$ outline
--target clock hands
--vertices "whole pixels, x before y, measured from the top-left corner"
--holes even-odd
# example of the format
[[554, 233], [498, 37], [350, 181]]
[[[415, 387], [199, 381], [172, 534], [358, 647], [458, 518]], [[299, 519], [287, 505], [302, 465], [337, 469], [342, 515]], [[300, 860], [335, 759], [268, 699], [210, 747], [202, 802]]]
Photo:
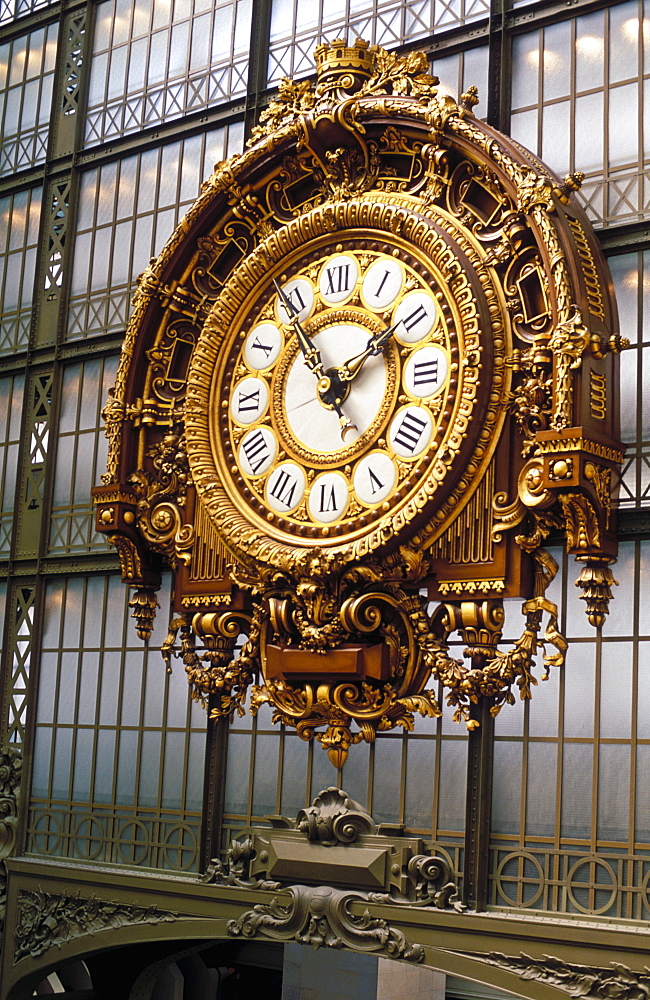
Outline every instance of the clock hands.
[[280, 286], [276, 279], [273, 280], [275, 287], [288, 315], [297, 337], [300, 348], [304, 356], [306, 365], [320, 378], [324, 375], [324, 371], [321, 356], [319, 351], [304, 331], [298, 317], [299, 311]]
[[334, 370], [338, 380], [343, 383], [352, 381], [358, 375], [368, 358], [376, 356], [382, 352], [387, 345], [390, 338], [402, 321], [400, 320], [392, 326], [370, 337], [365, 350], [347, 361], [339, 368]]
[[304, 356], [305, 363], [318, 378], [317, 397], [321, 404], [337, 413], [339, 419], [341, 436], [344, 441], [347, 434], [358, 430], [355, 424], [345, 417], [340, 405], [342, 398], [337, 391], [338, 380], [331, 377], [333, 372], [325, 373], [320, 353], [303, 329], [298, 317], [299, 311], [291, 301], [274, 277], [273, 282], [287, 313], [291, 324], [297, 336], [299, 346]]

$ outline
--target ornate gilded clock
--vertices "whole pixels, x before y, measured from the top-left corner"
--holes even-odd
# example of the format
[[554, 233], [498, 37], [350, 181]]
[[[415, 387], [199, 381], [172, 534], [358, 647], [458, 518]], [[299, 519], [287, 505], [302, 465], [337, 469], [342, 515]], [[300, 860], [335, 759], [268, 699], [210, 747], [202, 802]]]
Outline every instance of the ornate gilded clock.
[[[415, 524], [435, 521], [460, 481], [467, 488], [467, 457], [474, 454], [476, 470], [495, 444], [500, 414], [478, 390], [481, 382], [503, 382], [503, 340], [498, 322], [490, 323], [489, 300], [468, 265], [466, 274], [454, 274], [452, 267], [464, 254], [459, 241], [430, 224], [411, 237], [409, 229], [421, 220], [389, 195], [382, 206], [378, 228], [374, 203], [336, 206], [341, 226], [333, 243], [325, 211], [312, 210], [307, 233], [300, 219], [286, 228], [295, 245], [290, 254], [272, 236], [263, 246], [266, 276], [260, 280], [254, 268], [226, 287], [201, 336], [189, 375], [191, 390], [187, 419], [190, 463], [201, 471], [195, 482], [207, 512], [220, 527], [225, 544], [244, 559], [258, 557], [279, 569], [319, 545], [346, 562], [409, 541]], [[385, 231], [396, 219], [401, 223], [402, 235]], [[458, 490], [454, 507], [463, 501]]]
[[[563, 533], [582, 566], [579, 582], [591, 621], [600, 627], [607, 612], [616, 546], [611, 497], [622, 450], [616, 439], [616, 354], [620, 348], [608, 274], [588, 222], [573, 198], [580, 176], [557, 180], [534, 157], [474, 117], [475, 89], [455, 101], [439, 95], [421, 54], [398, 57], [366, 43], [337, 41], [316, 49], [317, 83], [284, 81], [243, 154], [217, 166], [203, 193], [140, 282], [114, 393], [106, 409], [110, 468], [96, 494], [98, 525], [119, 550], [124, 579], [136, 587], [132, 603], [141, 636], [149, 636], [161, 566], [174, 570], [173, 619], [163, 653], [170, 660], [180, 630], [182, 656], [193, 690], [218, 718], [241, 710], [252, 683], [251, 709], [270, 701], [277, 720], [294, 725], [304, 739], [319, 738], [339, 766], [351, 745], [397, 725], [412, 727], [413, 713], [440, 714], [430, 681], [441, 681], [458, 717], [475, 726], [472, 705], [487, 696], [496, 713], [517, 686], [528, 697], [542, 616], [548, 614], [544, 640], [557, 648], [546, 664], [561, 662], [565, 645], [544, 589], [556, 570], [542, 543], [551, 531]], [[511, 651], [499, 652], [504, 596], [523, 597], [527, 629]], [[464, 661], [450, 658], [446, 642], [456, 628], [467, 644]], [[248, 636], [234, 661], [237, 636]]]

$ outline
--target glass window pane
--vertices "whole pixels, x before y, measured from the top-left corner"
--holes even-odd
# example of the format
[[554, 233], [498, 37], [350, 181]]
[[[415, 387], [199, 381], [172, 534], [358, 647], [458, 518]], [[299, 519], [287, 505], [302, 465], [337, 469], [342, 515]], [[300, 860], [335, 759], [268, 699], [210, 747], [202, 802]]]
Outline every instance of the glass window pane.
[[175, 5], [173, 20], [171, 3], [154, 5], [151, 35], [148, 8], [138, 6], [113, 9], [112, 0], [97, 5], [85, 139], [87, 145], [136, 131], [144, 126], [171, 120], [214, 103], [226, 101], [244, 93], [246, 85], [252, 6], [247, 0], [226, 0], [207, 12], [205, 4], [197, 0]]
[[[56, 50], [56, 24], [9, 41], [5, 49], [9, 72], [0, 74], [0, 98], [4, 99], [4, 112], [1, 122], [3, 141], [0, 151], [0, 176], [40, 163], [45, 159], [47, 136], [51, 114], [51, 89], [54, 66], [52, 57]], [[0, 8], [0, 23], [5, 20], [4, 3]]]
[[[200, 715], [200, 727], [168, 731], [169, 698], [177, 699], [177, 692], [166, 688], [164, 667], [155, 640], [150, 651], [137, 639], [131, 623], [122, 649], [88, 651], [87, 642], [111, 631], [117, 643], [123, 642], [120, 622], [128, 616], [129, 593], [117, 576], [96, 576], [49, 581], [45, 591], [44, 640], [53, 647], [41, 660], [36, 724], [38, 734], [34, 776], [29, 852], [39, 854], [44, 846], [36, 831], [46, 816], [66, 831], [50, 849], [56, 856], [76, 857], [80, 849], [73, 823], [63, 823], [73, 803], [93, 815], [94, 858], [100, 862], [139, 864], [148, 867], [196, 867], [202, 792], [206, 716]], [[140, 727], [139, 709], [144, 677], [155, 677], [164, 698], [150, 704], [144, 732]], [[181, 669], [182, 692], [185, 700], [184, 720], [188, 719], [189, 688]], [[183, 843], [183, 850], [169, 850], [162, 856], [160, 844]], [[164, 609], [169, 603], [168, 579], [159, 600]], [[59, 648], [59, 626], [66, 649]], [[165, 746], [161, 783], [161, 746]], [[96, 623], [89, 629], [84, 622], [92, 618]]]
[[[184, 214], [197, 197], [203, 180], [203, 164], [206, 158], [210, 164], [241, 149], [242, 136], [239, 128], [225, 127], [126, 158], [102, 167], [99, 182], [96, 169], [82, 176], [73, 262], [73, 279], [68, 311], [67, 339], [74, 340], [125, 329], [130, 312], [136, 277], [147, 265], [152, 255], [160, 250]], [[165, 214], [160, 212], [161, 206], [171, 206]]]
[[35, 252], [37, 240], [42, 187], [0, 197], [0, 354], [14, 352], [26, 346], [29, 336], [35, 272]]
[[[586, 176], [579, 196], [590, 218], [599, 226], [639, 220], [650, 216], [649, 183], [644, 163], [650, 149], [650, 66], [643, 52], [649, 45], [650, 32], [640, 29], [638, 0], [628, 0], [600, 11], [581, 16], [523, 34], [513, 39], [512, 117], [511, 134], [543, 159], [559, 174], [580, 169]], [[534, 120], [520, 113], [525, 109], [536, 108], [543, 125], [540, 137], [535, 134]], [[539, 55], [540, 35], [543, 39], [543, 56]], [[641, 128], [639, 110], [643, 106], [643, 123]]]

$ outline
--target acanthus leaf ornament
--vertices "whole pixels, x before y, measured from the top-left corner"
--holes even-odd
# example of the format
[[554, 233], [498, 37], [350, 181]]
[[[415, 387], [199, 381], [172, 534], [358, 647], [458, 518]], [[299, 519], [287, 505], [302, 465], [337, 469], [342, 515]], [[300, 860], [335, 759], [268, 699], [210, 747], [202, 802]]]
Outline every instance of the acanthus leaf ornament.
[[310, 886], [294, 885], [284, 890], [268, 903], [257, 904], [236, 920], [228, 921], [228, 931], [230, 935], [249, 939], [259, 936], [278, 941], [294, 940], [302, 944], [308, 944], [315, 948], [326, 947], [338, 949], [344, 947], [360, 952], [418, 963], [424, 960], [424, 950], [420, 944], [411, 944], [401, 930], [392, 927], [382, 917], [373, 917], [367, 908], [356, 914], [354, 904], [364, 904], [368, 898], [364, 893], [336, 889], [328, 886]]
[[475, 961], [491, 965], [515, 974], [523, 981], [535, 981], [558, 989], [572, 997], [579, 997], [591, 1000], [644, 1000], [650, 995], [650, 970], [646, 967], [641, 971], [634, 971], [620, 963], [612, 962], [608, 968], [572, 964], [549, 954], [537, 958], [522, 952], [518, 955], [508, 955], [496, 952], [485, 953], [475, 952], [460, 953]]
[[73, 894], [44, 892], [40, 890], [22, 890], [18, 897], [18, 922], [15, 929], [14, 962], [29, 958], [35, 958], [54, 946], [59, 948], [68, 941], [83, 935], [93, 935], [103, 930], [119, 928], [127, 925], [156, 924], [175, 921], [178, 917], [178, 913], [161, 910], [154, 906], [147, 907], [100, 899], [95, 896], [83, 897], [77, 893]]
[[331, 875], [332, 849], [336, 849], [337, 884], [346, 884], [348, 878], [358, 887], [358, 858], [370, 859], [367, 850], [371, 849], [373, 861], [363, 881], [364, 885], [373, 886], [375, 890], [366, 897], [369, 902], [389, 902], [403, 906], [427, 907], [460, 911], [464, 908], [458, 899], [458, 889], [448, 857], [429, 853], [426, 845], [421, 839], [387, 834], [343, 789], [332, 786], [318, 793], [309, 807], [299, 810], [294, 820], [284, 816], [266, 816], [264, 827], [253, 828], [249, 835], [232, 840], [223, 860], [214, 858], [201, 878], [202, 883], [276, 891], [308, 876], [314, 882]]
[[[471, 706], [485, 696], [495, 709], [531, 694], [533, 654], [545, 641], [547, 666], [560, 662], [565, 650], [553, 605], [543, 596], [555, 569], [541, 545], [551, 530], [565, 532], [568, 548], [584, 563], [579, 582], [592, 623], [602, 624], [610, 596], [616, 544], [612, 491], [622, 456], [615, 418], [616, 354], [622, 347], [605, 264], [586, 217], [572, 199], [580, 177], [555, 178], [540, 162], [475, 117], [479, 93], [471, 86], [458, 102], [440, 94], [422, 52], [400, 56], [364, 42], [338, 39], [317, 47], [317, 83], [283, 80], [245, 151], [218, 165], [181, 226], [142, 277], [107, 418], [109, 471], [96, 493], [98, 526], [120, 551], [123, 578], [133, 586], [142, 635], [149, 632], [160, 566], [174, 570], [173, 626], [163, 648], [167, 663], [180, 654], [194, 695], [219, 719], [242, 711], [249, 692], [251, 711], [270, 703], [276, 720], [323, 744], [337, 768], [355, 744], [441, 711], [430, 684], [440, 681], [457, 719], [477, 726]], [[526, 628], [511, 650], [499, 651], [502, 601], [521, 598]], [[456, 627], [467, 645], [462, 660], [450, 656], [446, 639]]]

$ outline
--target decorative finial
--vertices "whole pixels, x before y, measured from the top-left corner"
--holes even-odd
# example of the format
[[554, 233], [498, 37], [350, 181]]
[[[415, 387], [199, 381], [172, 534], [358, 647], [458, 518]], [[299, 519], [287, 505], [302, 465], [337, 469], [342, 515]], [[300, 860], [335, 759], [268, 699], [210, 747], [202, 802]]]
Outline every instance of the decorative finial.
[[460, 103], [461, 111], [467, 114], [473, 114], [473, 108], [481, 102], [478, 95], [478, 89], [475, 85], [471, 85], [466, 92], [461, 95]]
[[579, 171], [566, 174], [563, 185], [555, 189], [557, 195], [563, 203], [568, 204], [571, 194], [579, 190], [584, 180], [584, 173]]
[[578, 561], [583, 563], [580, 574], [575, 583], [583, 592], [579, 597], [586, 602], [586, 613], [589, 621], [593, 627], [598, 628], [602, 626], [609, 611], [609, 603], [612, 598], [611, 586], [618, 584], [613, 575], [608, 559], [591, 556], [583, 558], [578, 556]]

